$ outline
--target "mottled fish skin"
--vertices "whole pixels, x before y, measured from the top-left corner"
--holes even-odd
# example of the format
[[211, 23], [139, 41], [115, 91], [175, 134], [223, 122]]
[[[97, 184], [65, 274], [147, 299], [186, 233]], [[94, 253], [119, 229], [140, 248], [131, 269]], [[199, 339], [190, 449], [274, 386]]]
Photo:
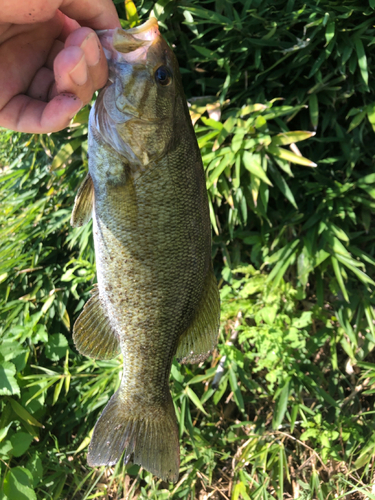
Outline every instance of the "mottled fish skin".
[[[98, 289], [74, 326], [74, 338], [79, 351], [93, 357], [112, 357], [118, 341], [124, 364], [121, 386], [104, 411], [95, 428], [88, 456], [89, 465], [108, 465], [116, 463], [126, 449], [125, 461], [134, 452], [134, 461], [165, 480], [177, 481], [179, 465], [179, 445], [177, 424], [169, 387], [169, 378], [172, 360], [185, 333], [187, 347], [179, 346], [180, 357], [193, 362], [204, 358], [215, 345], [219, 322], [219, 298], [211, 262], [211, 231], [205, 179], [201, 158], [185, 99], [175, 56], [159, 33], [156, 21], [152, 20], [138, 30], [128, 30], [120, 53], [111, 49], [118, 31], [112, 30], [103, 35], [113, 82], [102, 91], [90, 115], [89, 128], [89, 172], [94, 192], [92, 213], [98, 284]], [[167, 69], [172, 81], [167, 85], [159, 85], [154, 72], [161, 66]], [[131, 57], [126, 60], [128, 34]], [[112, 351], [107, 345], [107, 338], [111, 338]], [[190, 334], [194, 320], [197, 326]], [[138, 48], [137, 40], [144, 40]]]

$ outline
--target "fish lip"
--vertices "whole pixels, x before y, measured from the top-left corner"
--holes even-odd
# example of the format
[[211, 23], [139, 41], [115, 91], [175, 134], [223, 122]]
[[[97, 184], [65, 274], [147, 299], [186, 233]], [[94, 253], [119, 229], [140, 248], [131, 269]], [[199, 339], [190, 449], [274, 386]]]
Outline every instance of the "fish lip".
[[144, 23], [138, 26], [131, 28], [125, 30], [125, 29], [120, 28], [95, 30], [95, 31], [98, 36], [99, 37], [105, 34], [110, 31], [121, 30], [122, 30], [131, 35], [143, 33], [153, 27], [153, 26], [158, 27], [158, 22], [156, 18], [152, 17], [149, 19]]
[[149, 48], [160, 36], [157, 19], [153, 17], [141, 25], [127, 30], [120, 28], [101, 30], [96, 31], [101, 43], [107, 60], [115, 63], [124, 62], [133, 64], [136, 61], [144, 65], [146, 59], [146, 55]]
[[146, 22], [136, 27], [125, 30], [126, 32], [127, 33], [132, 35], [137, 34], [143, 33], [143, 32], [147, 31], [153, 27], [153, 26], [158, 27], [158, 22], [156, 18], [154, 17], [150, 17]]

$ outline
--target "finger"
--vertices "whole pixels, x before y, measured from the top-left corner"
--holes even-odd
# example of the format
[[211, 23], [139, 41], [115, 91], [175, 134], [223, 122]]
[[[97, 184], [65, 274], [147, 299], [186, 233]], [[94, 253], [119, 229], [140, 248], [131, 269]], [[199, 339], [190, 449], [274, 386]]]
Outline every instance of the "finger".
[[95, 29], [103, 29], [121, 27], [114, 5], [111, 0], [32, 0], [17, 2], [6, 0], [1, 2], [0, 18], [2, 23], [19, 24], [31, 24], [48, 21], [54, 17], [59, 9], [67, 16], [77, 21], [82, 25], [89, 26]]
[[53, 71], [53, 69], [54, 61], [60, 51], [61, 52], [64, 48], [64, 44], [63, 42], [59, 40], [55, 40], [49, 52], [47, 59], [45, 63], [45, 67]]
[[51, 90], [54, 83], [54, 75], [53, 71], [47, 68], [43, 67], [38, 70], [33, 79], [26, 94], [30, 97], [41, 101], [48, 102]]
[[61, 0], [48, 0], [48, 3], [44, 0], [30, 0], [16, 3], [13, 1], [9, 0], [2, 3], [1, 10], [1, 18], [2, 22], [7, 22], [17, 24], [25, 24], [48, 21], [50, 19], [54, 16], [61, 3]]
[[95, 90], [89, 74], [84, 52], [80, 47], [73, 46], [66, 48], [59, 53], [54, 62], [54, 71], [57, 91], [60, 93], [64, 92], [74, 94], [81, 99], [84, 104], [86, 104], [91, 100], [94, 90]]
[[74, 95], [68, 94], [60, 94], [48, 103], [32, 99], [30, 96], [18, 95], [12, 98], [8, 103], [0, 112], [0, 126], [13, 130], [21, 132], [34, 133], [46, 133], [55, 132], [63, 129], [68, 126], [72, 118], [79, 110], [82, 106], [82, 102]]
[[112, 0], [63, 0], [59, 8], [65, 14], [71, 18], [76, 20], [83, 26], [88, 26], [94, 29], [105, 29], [121, 27], [121, 25], [116, 10]]
[[73, 93], [79, 97], [86, 105], [91, 99], [94, 91], [104, 86], [108, 78], [108, 69], [105, 57], [97, 35], [90, 28], [81, 28], [68, 36], [65, 44], [65, 48], [57, 55], [54, 64], [54, 68], [57, 91]]
[[108, 78], [108, 71], [106, 59], [99, 39], [95, 33], [89, 28], [81, 28], [70, 34], [66, 40], [65, 47], [74, 46], [79, 46], [84, 52], [91, 79], [96, 90], [103, 87], [106, 83]]

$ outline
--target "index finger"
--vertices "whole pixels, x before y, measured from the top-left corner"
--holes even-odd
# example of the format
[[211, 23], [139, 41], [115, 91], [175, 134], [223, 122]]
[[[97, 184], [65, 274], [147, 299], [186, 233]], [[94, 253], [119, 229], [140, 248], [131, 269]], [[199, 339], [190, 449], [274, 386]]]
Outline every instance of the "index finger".
[[63, 0], [59, 8], [67, 16], [79, 22], [81, 26], [87, 26], [93, 29], [107, 29], [121, 27], [121, 25], [114, 5], [112, 0]]

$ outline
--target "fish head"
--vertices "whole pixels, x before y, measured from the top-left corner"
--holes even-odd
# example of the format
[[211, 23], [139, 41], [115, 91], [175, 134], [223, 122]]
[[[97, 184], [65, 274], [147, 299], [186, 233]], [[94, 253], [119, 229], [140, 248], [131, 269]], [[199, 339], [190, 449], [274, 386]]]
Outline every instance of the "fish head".
[[130, 162], [144, 166], [163, 155], [173, 139], [174, 118], [176, 114], [176, 101], [183, 93], [177, 60], [169, 46], [160, 34], [156, 19], [152, 18], [142, 25], [128, 30], [117, 29], [98, 32], [109, 66], [109, 83], [100, 95], [96, 104], [96, 126], [104, 140], [110, 144]]

